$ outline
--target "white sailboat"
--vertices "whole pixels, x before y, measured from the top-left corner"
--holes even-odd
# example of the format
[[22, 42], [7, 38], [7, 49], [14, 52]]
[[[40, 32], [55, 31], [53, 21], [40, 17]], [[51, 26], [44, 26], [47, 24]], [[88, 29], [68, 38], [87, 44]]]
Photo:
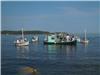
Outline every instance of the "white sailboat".
[[88, 41], [86, 34], [86, 30], [84, 31], [85, 35], [84, 40], [81, 41], [82, 43], [87, 44], [89, 43], [89, 39]]
[[14, 45], [20, 46], [24, 46], [29, 45], [29, 41], [25, 38], [24, 39], [23, 27], [22, 29], [22, 37], [14, 42], [16, 44]]

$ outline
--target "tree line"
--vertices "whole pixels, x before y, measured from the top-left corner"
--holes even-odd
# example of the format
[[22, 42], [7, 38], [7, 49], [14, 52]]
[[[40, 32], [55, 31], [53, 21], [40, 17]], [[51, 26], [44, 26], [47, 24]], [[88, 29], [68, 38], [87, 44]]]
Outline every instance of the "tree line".
[[[49, 32], [47, 31], [24, 31], [24, 34], [49, 34]], [[1, 31], [1, 34], [22, 34], [22, 31], [15, 31], [3, 30], [5, 31]]]

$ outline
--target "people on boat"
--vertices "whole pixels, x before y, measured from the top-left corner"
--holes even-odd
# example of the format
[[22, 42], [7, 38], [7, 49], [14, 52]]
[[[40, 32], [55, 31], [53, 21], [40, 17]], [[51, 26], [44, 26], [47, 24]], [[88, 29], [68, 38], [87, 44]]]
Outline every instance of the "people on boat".
[[77, 44], [75, 43], [77, 42], [75, 36], [71, 34], [61, 33], [63, 34], [59, 33], [61, 34], [57, 33], [55, 34], [51, 34], [46, 37], [46, 40], [44, 40], [44, 44], [71, 44], [69, 45], [73, 44]]
[[66, 40], [69, 41], [70, 39], [70, 37], [68, 33], [66, 36]]
[[20, 43], [19, 39], [18, 41], [17, 39], [17, 43]]

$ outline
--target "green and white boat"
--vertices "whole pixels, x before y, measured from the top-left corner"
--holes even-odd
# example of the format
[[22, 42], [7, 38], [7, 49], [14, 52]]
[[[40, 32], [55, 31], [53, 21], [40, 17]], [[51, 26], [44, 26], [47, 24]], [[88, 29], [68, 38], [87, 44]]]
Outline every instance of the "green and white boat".
[[44, 44], [54, 44], [67, 45], [76, 45], [77, 41], [75, 37], [68, 34], [51, 34], [47, 35], [44, 41]]

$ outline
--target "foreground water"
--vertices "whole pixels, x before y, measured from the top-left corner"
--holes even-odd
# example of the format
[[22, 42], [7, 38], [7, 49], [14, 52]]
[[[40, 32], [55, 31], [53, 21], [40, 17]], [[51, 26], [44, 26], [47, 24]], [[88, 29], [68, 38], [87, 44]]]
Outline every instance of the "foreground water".
[[[13, 44], [14, 40], [19, 36], [17, 35], [2, 35], [1, 40], [1, 75], [100, 75], [100, 38], [97, 34], [96, 36], [92, 35], [88, 36], [88, 38], [90, 41], [91, 42], [87, 45], [84, 45], [79, 43], [75, 46], [59, 45], [45, 45], [43, 44], [43, 40], [44, 36], [42, 35], [40, 35], [40, 41], [36, 43], [34, 43], [30, 42], [30, 44], [29, 46], [17, 47]], [[27, 38], [31, 41], [31, 39], [32, 35], [26, 35]]]

